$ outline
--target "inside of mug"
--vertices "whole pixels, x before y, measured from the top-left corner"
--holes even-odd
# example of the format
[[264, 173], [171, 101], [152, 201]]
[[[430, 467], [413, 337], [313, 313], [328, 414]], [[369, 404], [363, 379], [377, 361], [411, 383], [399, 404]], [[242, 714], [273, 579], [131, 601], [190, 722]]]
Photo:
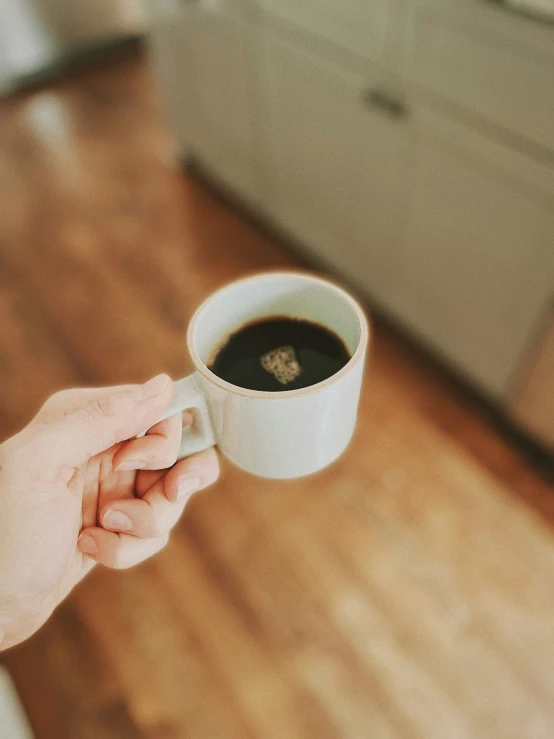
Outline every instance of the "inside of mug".
[[360, 317], [355, 305], [344, 292], [322, 281], [300, 274], [276, 274], [258, 276], [232, 284], [216, 293], [203, 304], [196, 316], [191, 337], [198, 356], [204, 364], [209, 365], [221, 347], [233, 333], [251, 321], [274, 316], [287, 316], [306, 319], [327, 327], [341, 337], [352, 356], [360, 341], [362, 331]]

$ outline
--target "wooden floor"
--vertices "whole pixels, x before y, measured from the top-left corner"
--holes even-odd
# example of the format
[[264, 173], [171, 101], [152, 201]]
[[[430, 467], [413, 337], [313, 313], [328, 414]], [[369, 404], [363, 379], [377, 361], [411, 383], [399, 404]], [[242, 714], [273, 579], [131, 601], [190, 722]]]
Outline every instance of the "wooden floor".
[[[258, 480], [225, 465], [220, 483], [192, 502], [166, 550], [149, 563], [124, 573], [97, 569], [34, 638], [5, 655], [38, 739], [553, 739], [554, 730], [554, 491], [435, 370], [391, 333], [378, 327], [355, 440], [343, 458], [327, 471], [301, 482], [280, 483]], [[182, 338], [187, 321], [198, 302], [218, 285], [255, 269], [293, 265], [292, 259], [197, 184], [169, 168], [172, 151], [144, 60], [135, 59], [0, 104], [0, 413], [3, 438], [24, 424], [48, 394], [63, 386], [140, 381], [163, 369], [178, 378], [191, 369]]]

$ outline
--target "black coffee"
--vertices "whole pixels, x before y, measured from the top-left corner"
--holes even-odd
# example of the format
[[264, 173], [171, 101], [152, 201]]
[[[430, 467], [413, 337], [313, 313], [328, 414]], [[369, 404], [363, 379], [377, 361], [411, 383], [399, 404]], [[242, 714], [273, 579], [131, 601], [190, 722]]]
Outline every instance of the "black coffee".
[[307, 320], [276, 316], [252, 322], [236, 331], [219, 351], [209, 369], [221, 378], [235, 385], [254, 390], [275, 392], [303, 388], [325, 380], [340, 370], [352, 358], [342, 340], [329, 329]]

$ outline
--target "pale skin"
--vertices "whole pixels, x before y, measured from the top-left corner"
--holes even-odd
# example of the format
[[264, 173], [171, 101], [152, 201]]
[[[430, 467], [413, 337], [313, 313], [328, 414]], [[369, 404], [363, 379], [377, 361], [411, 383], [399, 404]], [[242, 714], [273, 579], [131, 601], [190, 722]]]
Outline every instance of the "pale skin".
[[[160, 375], [144, 384], [106, 388], [65, 390], [52, 396], [26, 428], [0, 445], [0, 651], [19, 643], [35, 632], [70, 591], [97, 563], [116, 568], [127, 568], [143, 561], [162, 549], [192, 494], [217, 480], [219, 469], [214, 449], [176, 462], [183, 428], [194, 420], [186, 412], [156, 424], [173, 396], [173, 383], [167, 375]], [[150, 429], [145, 437], [134, 438], [145, 429]]]

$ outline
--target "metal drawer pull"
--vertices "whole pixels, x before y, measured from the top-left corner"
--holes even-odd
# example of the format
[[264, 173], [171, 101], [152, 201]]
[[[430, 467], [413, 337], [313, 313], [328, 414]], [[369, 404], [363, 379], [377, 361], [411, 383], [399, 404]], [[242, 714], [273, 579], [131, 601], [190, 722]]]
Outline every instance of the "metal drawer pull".
[[382, 109], [388, 116], [395, 118], [405, 118], [408, 114], [408, 108], [402, 101], [389, 95], [385, 92], [379, 89], [375, 89], [364, 92], [363, 97], [365, 104], [371, 107], [377, 107]]

